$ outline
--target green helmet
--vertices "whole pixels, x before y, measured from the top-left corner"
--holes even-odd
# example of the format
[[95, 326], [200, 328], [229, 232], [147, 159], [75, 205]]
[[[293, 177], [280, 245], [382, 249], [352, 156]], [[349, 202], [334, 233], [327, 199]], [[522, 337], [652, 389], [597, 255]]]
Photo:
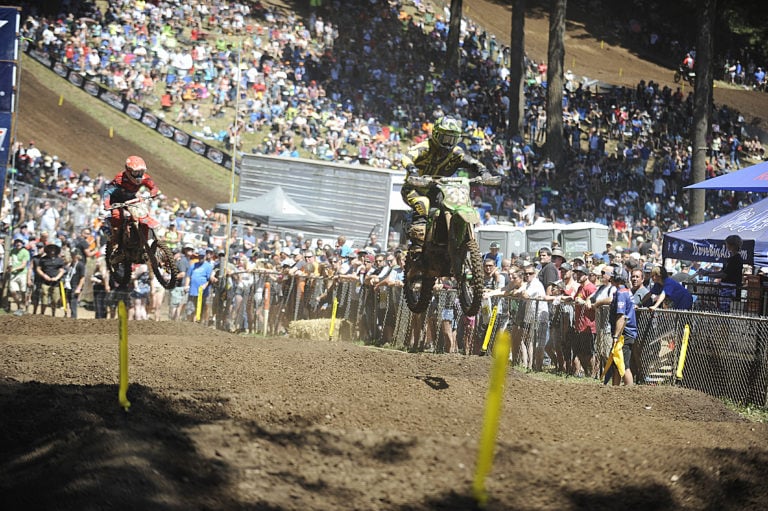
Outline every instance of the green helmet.
[[435, 122], [431, 136], [431, 140], [440, 147], [447, 150], [452, 149], [461, 139], [462, 132], [460, 122], [451, 117], [442, 117]]

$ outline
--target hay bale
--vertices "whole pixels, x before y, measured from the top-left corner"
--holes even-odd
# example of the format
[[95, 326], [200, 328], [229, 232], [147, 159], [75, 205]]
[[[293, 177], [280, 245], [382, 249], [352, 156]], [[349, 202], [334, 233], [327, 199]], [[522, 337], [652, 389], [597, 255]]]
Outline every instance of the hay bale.
[[[328, 341], [331, 322], [331, 319], [315, 319], [313, 320], [299, 320], [290, 322], [288, 328], [289, 336], [300, 339], [305, 339], [319, 341]], [[332, 341], [348, 341], [352, 340], [352, 334], [353, 329], [351, 323], [345, 320], [337, 319], [335, 325]]]

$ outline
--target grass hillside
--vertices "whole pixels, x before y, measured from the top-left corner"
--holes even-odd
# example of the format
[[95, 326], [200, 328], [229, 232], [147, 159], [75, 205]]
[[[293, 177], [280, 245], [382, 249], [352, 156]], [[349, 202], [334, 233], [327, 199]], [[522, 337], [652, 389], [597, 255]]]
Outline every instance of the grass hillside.
[[132, 154], [140, 155], [146, 159], [151, 174], [163, 192], [170, 197], [186, 198], [208, 209], [218, 202], [229, 201], [230, 172], [166, 138], [65, 81], [29, 57], [24, 56], [22, 63], [19, 110], [16, 118], [17, 139], [25, 144], [34, 139], [39, 148], [68, 162], [78, 172], [87, 167], [93, 176], [100, 172], [110, 177], [121, 170], [125, 157]]

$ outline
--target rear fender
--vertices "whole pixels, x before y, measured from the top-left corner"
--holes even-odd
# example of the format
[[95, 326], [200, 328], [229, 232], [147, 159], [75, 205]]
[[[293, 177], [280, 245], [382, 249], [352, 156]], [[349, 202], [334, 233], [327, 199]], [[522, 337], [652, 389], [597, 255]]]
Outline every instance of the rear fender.
[[160, 226], [160, 222], [154, 218], [150, 216], [147, 216], [139, 219], [139, 223], [151, 229], [154, 229]]

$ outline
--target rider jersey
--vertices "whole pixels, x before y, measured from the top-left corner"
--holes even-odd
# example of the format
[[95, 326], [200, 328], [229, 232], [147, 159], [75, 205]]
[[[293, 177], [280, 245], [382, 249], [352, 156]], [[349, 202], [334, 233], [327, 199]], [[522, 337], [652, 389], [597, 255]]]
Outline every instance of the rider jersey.
[[402, 164], [405, 169], [411, 166], [417, 167], [420, 176], [426, 175], [448, 177], [453, 175], [458, 168], [463, 167], [471, 170], [478, 174], [487, 171], [485, 167], [480, 161], [465, 153], [461, 147], [456, 146], [444, 157], [440, 159], [436, 152], [431, 150], [429, 141], [425, 141], [410, 147], [402, 157]]
[[144, 173], [141, 184], [136, 184], [125, 178], [124, 173], [120, 172], [106, 187], [103, 196], [105, 209], [108, 209], [112, 202], [119, 203], [128, 201], [135, 198], [139, 188], [143, 186], [149, 189], [150, 196], [154, 196], [158, 194], [159, 190], [149, 174]]

